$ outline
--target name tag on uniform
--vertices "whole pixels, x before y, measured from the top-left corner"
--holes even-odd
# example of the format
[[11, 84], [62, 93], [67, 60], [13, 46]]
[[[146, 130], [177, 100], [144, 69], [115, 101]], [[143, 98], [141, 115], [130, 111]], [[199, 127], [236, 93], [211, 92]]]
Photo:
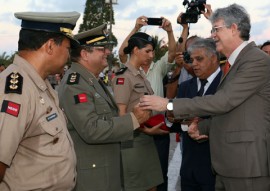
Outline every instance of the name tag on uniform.
[[51, 114], [50, 116], [46, 117], [46, 118], [48, 122], [56, 118], [57, 118], [57, 114], [55, 113]]

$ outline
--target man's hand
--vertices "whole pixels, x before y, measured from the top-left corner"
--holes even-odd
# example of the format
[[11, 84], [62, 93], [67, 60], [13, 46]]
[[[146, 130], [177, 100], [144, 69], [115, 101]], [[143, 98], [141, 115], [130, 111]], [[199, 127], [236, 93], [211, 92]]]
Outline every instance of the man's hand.
[[169, 131], [162, 130], [160, 127], [165, 124], [163, 123], [165, 122], [163, 122], [159, 124], [150, 128], [147, 127], [141, 128], [138, 129], [146, 134], [151, 135], [164, 135], [169, 133]]
[[158, 96], [152, 95], [145, 95], [141, 97], [140, 100], [139, 106], [145, 110], [163, 111], [166, 111], [167, 109], [167, 105], [169, 100], [167, 98], [163, 98]]
[[199, 119], [197, 118], [196, 117], [190, 125], [189, 125], [188, 129], [188, 133], [189, 135], [193, 140], [200, 141], [207, 139], [208, 139], [208, 136], [206, 135], [200, 135], [199, 131], [198, 126]]
[[151, 110], [145, 110], [142, 108], [137, 104], [133, 109], [133, 112], [138, 121], [139, 124], [141, 124], [145, 122], [150, 118], [151, 114]]
[[176, 52], [175, 63], [181, 68], [182, 68], [184, 61], [183, 56], [183, 52]]
[[206, 10], [206, 12], [204, 11], [202, 11], [202, 13], [205, 17], [206, 19], [210, 19], [209, 18], [212, 14], [213, 10], [212, 12], [211, 5], [209, 4], [204, 4], [204, 6]]

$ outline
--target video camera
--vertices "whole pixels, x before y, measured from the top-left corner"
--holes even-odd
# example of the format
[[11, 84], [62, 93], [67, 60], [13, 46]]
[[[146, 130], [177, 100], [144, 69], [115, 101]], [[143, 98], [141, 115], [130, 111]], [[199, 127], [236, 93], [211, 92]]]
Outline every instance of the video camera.
[[195, 23], [197, 23], [198, 20], [202, 10], [203, 12], [205, 9], [204, 4], [206, 4], [206, 0], [191, 0], [191, 2], [188, 1], [190, 0], [184, 0], [183, 5], [185, 6], [187, 5], [186, 13], [182, 14], [181, 19], [181, 23], [177, 22], [180, 24]]

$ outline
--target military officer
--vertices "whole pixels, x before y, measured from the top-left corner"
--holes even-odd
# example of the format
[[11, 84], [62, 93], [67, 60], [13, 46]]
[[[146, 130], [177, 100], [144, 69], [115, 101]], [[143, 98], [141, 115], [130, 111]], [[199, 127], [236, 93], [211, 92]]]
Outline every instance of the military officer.
[[58, 91], [60, 99], [60, 106], [63, 107], [69, 121], [69, 131], [73, 139], [78, 162], [77, 170], [78, 174], [77, 184], [75, 190], [80, 191], [106, 191], [110, 190], [117, 191], [121, 191], [120, 160], [120, 141], [133, 140], [133, 130], [138, 128], [140, 123], [144, 122], [149, 118], [150, 114], [139, 109], [141, 107], [135, 107], [132, 112], [120, 117], [118, 115], [118, 108], [111, 94], [98, 77], [100, 73], [108, 65], [107, 60], [107, 56], [111, 54], [110, 47], [113, 44], [107, 40], [106, 29], [106, 24], [88, 31], [77, 34], [75, 38], [80, 42], [81, 46], [73, 50], [71, 54], [72, 63], [71, 67], [66, 73], [62, 80]]
[[75, 26], [80, 14], [76, 12], [65, 12], [61, 13], [43, 12], [20, 12], [14, 15], [22, 21], [18, 45], [18, 53], [15, 57], [13, 63], [4, 71], [0, 75], [0, 191], [7, 191], [11, 190], [22, 191], [37, 190], [66, 191], [74, 189], [76, 178], [76, 159], [72, 140], [68, 132], [65, 118], [62, 111], [59, 107], [58, 98], [46, 77], [50, 74], [60, 73], [69, 57], [70, 42], [75, 45], [76, 43], [72, 36], [72, 30]]
[[[118, 72], [112, 82], [115, 99], [118, 105], [120, 116], [130, 112], [134, 105], [138, 104], [140, 99], [144, 94], [151, 95], [154, 93], [149, 82], [146, 77], [140, 69], [141, 66], [148, 63], [152, 60], [154, 55], [155, 43], [152, 37], [145, 33], [139, 32], [133, 34], [128, 41], [128, 45], [124, 50], [125, 54], [130, 54], [130, 58], [125, 68], [123, 68]], [[134, 132], [134, 140], [121, 142], [121, 152], [123, 169], [124, 187], [124, 191], [155, 191], [157, 186], [163, 182], [163, 178], [159, 159], [155, 144], [152, 136], [147, 135], [149, 129], [147, 128], [142, 128]], [[149, 128], [151, 131], [154, 128]]]

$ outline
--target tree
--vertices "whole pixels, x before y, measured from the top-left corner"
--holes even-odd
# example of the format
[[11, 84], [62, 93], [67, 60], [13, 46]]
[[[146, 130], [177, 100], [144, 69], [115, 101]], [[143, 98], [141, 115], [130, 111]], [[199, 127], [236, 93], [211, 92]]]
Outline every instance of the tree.
[[160, 60], [163, 55], [168, 51], [168, 47], [167, 43], [164, 42], [163, 37], [162, 39], [158, 39], [160, 38], [156, 35], [151, 37], [153, 38], [156, 45], [155, 50], [155, 56], [153, 61], [156, 62], [158, 60]]
[[4, 65], [6, 67], [11, 64], [14, 58], [15, 52], [14, 54], [10, 56], [9, 54], [8, 56], [6, 52], [2, 52], [4, 53], [0, 54], [0, 65]]
[[[104, 23], [108, 23], [110, 20], [110, 8], [111, 10], [110, 4], [106, 4], [105, 1], [105, 0], [87, 0], [85, 6], [84, 14], [83, 18], [83, 22], [81, 25], [80, 23], [79, 32], [81, 32], [92, 29], [101, 25]], [[114, 12], [112, 8], [112, 24], [115, 24], [114, 17]], [[116, 37], [112, 34], [112, 39], [116, 44], [117, 45], [117, 41]]]

